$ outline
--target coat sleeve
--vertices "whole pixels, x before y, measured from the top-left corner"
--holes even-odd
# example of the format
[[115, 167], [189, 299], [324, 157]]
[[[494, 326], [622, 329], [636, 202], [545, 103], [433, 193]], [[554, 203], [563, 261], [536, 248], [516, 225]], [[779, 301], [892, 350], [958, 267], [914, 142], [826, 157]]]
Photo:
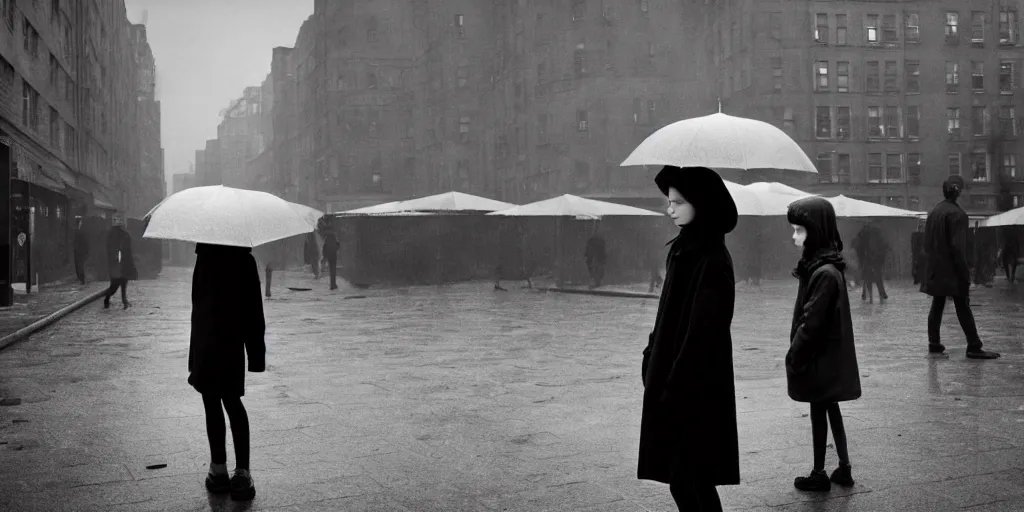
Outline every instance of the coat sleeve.
[[957, 278], [963, 281], [970, 281], [970, 273], [967, 255], [967, 240], [969, 228], [969, 221], [966, 215], [955, 215], [946, 223], [947, 235], [947, 239], [950, 245], [951, 257]]
[[243, 320], [251, 323], [253, 327], [249, 335], [245, 337], [245, 346], [248, 359], [250, 372], [265, 372], [265, 331], [266, 327], [263, 308], [262, 292], [259, 277], [259, 270], [256, 266], [254, 258], [245, 277], [247, 284], [241, 288], [247, 306], [244, 310], [253, 312], [252, 317]]
[[834, 275], [828, 272], [818, 271], [811, 276], [803, 305], [798, 311], [799, 316], [787, 358], [792, 365], [797, 368], [803, 367], [813, 356], [824, 332], [828, 330], [829, 313], [840, 291], [840, 284]]
[[666, 380], [667, 389], [675, 389], [681, 380], [691, 376], [689, 369], [702, 364], [716, 340], [713, 333], [721, 332], [722, 322], [731, 322], [731, 313], [734, 307], [735, 283], [728, 266], [723, 263], [712, 260], [706, 263], [694, 300], [690, 316], [689, 325], [681, 327], [680, 332], [686, 333], [681, 347], [673, 362], [672, 367]]

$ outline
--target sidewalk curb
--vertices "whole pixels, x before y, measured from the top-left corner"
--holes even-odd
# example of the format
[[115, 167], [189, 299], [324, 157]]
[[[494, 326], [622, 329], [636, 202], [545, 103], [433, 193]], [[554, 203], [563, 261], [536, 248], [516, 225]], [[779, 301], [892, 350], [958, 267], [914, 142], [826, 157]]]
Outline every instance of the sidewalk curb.
[[659, 295], [635, 292], [616, 291], [604, 290], [588, 290], [572, 289], [552, 287], [538, 287], [537, 289], [548, 292], [590, 295], [613, 297], [640, 298], [649, 299], [659, 299]]
[[57, 311], [46, 316], [15, 332], [0, 339], [0, 351], [1, 351], [12, 345], [29, 337], [33, 334], [47, 327], [65, 316], [104, 296], [106, 289], [101, 289], [92, 293], [85, 297], [63, 307]]

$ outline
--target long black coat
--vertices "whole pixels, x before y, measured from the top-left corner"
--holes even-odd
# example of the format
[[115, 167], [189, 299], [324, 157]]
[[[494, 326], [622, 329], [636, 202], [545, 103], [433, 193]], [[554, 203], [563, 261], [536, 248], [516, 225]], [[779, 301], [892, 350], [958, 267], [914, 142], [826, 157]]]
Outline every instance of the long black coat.
[[[120, 226], [114, 226], [109, 230], [106, 244], [108, 269], [111, 279], [122, 278], [128, 280], [138, 280], [138, 272], [135, 264], [132, 239], [126, 229]], [[120, 252], [120, 262], [118, 258]]]
[[827, 403], [855, 400], [860, 398], [862, 392], [856, 355], [849, 299], [844, 275], [833, 263], [825, 263], [800, 280], [790, 335], [791, 345], [785, 359], [789, 398], [800, 402]]
[[242, 248], [197, 244], [197, 258], [193, 276], [190, 350], [188, 359], [189, 383], [200, 393], [215, 396], [244, 396], [245, 359], [248, 353], [249, 371], [260, 372], [265, 371], [265, 324], [258, 268], [249, 248]]
[[932, 296], [964, 297], [969, 295], [970, 283], [970, 273], [967, 254], [967, 236], [969, 228], [969, 220], [967, 214], [955, 201], [946, 199], [937, 204], [929, 214], [926, 221], [924, 246], [925, 258], [925, 270], [919, 291]]
[[706, 485], [736, 485], [740, 483], [737, 422], [731, 332], [735, 293], [735, 282], [732, 259], [724, 242], [724, 235], [736, 226], [736, 208], [721, 179], [711, 171], [665, 169], [673, 175], [658, 174], [660, 178], [682, 181], [678, 184], [658, 182], [663, 191], [668, 186], [693, 194], [696, 213], [694, 224], [683, 229], [669, 251], [665, 278], [654, 329], [650, 334], [642, 366], [644, 389], [637, 478], [667, 483], [680, 480]]

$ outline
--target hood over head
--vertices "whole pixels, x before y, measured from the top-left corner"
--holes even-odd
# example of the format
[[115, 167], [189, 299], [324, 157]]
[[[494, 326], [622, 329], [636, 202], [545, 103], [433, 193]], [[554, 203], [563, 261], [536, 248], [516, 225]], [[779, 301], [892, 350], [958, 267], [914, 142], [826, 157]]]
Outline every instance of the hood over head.
[[839, 230], [835, 211], [833, 205], [827, 200], [820, 197], [814, 196], [798, 200], [788, 206], [787, 219], [790, 224], [804, 227], [807, 231], [807, 238], [804, 244], [803, 255], [794, 274], [798, 278], [808, 275], [821, 265], [825, 263], [833, 263], [841, 272], [846, 268], [842, 258], [843, 244]]
[[736, 205], [723, 180], [715, 171], [704, 167], [686, 167], [664, 166], [655, 178], [655, 182], [663, 194], [667, 196], [669, 188], [676, 188], [680, 193], [694, 208], [694, 217], [692, 222], [681, 228], [682, 232], [709, 235], [723, 236], [734, 230], [738, 221], [738, 213]]

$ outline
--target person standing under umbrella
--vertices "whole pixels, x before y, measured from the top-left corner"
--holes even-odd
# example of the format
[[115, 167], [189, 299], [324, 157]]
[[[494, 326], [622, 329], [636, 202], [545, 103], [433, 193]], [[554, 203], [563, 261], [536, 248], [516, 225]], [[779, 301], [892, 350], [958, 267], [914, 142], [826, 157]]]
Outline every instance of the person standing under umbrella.
[[327, 220], [322, 230], [322, 235], [324, 239], [323, 249], [323, 253], [328, 263], [330, 279], [330, 290], [335, 290], [339, 288], [336, 283], [337, 265], [337, 256], [340, 245], [332, 222]]
[[723, 181], [714, 171], [703, 167], [684, 168], [665, 166], [655, 178], [656, 185], [668, 198], [668, 214], [680, 228], [679, 235], [670, 242], [666, 275], [654, 328], [643, 353], [642, 374], [644, 389], [639, 449], [638, 478], [666, 483], [680, 511], [722, 511], [722, 506], [715, 486], [740, 484], [738, 437], [731, 332], [735, 295], [735, 281], [732, 258], [725, 244], [725, 235], [736, 227], [738, 216], [736, 206]]
[[920, 291], [933, 297], [928, 317], [928, 329], [929, 352], [940, 354], [945, 352], [945, 347], [940, 341], [940, 330], [943, 311], [948, 297], [952, 297], [959, 322], [967, 338], [968, 346], [965, 357], [977, 359], [997, 359], [1001, 354], [984, 350], [969, 303], [970, 271], [967, 256], [967, 239], [969, 228], [969, 218], [957, 202], [964, 185], [963, 177], [954, 174], [944, 182], [942, 188], [945, 199], [936, 205], [928, 215], [925, 228], [924, 250], [926, 254], [925, 269]]
[[[206, 425], [212, 460], [205, 485], [211, 493], [230, 493], [233, 500], [252, 500], [256, 493], [250, 470], [250, 432], [248, 415], [242, 403], [247, 355], [249, 372], [262, 372], [266, 370], [265, 323], [258, 268], [250, 248], [199, 243], [196, 247], [197, 258], [192, 281], [192, 304], [190, 345], [188, 358], [189, 384], [202, 395], [206, 418]], [[227, 477], [224, 410], [229, 418], [235, 454], [236, 468], [232, 477]]]
[[107, 255], [107, 261], [110, 277], [110, 285], [104, 297], [103, 308], [110, 308], [110, 299], [120, 287], [123, 309], [128, 309], [131, 305], [127, 298], [127, 281], [138, 279], [138, 273], [134, 261], [134, 256], [132, 248], [132, 238], [125, 228], [123, 216], [115, 215], [112, 226], [109, 230], [106, 243]]
[[82, 285], [86, 285], [86, 273], [85, 269], [89, 254], [89, 244], [88, 239], [83, 230], [83, 219], [79, 215], [76, 219], [76, 226], [73, 249], [74, 253], [74, 263], [77, 278]]

